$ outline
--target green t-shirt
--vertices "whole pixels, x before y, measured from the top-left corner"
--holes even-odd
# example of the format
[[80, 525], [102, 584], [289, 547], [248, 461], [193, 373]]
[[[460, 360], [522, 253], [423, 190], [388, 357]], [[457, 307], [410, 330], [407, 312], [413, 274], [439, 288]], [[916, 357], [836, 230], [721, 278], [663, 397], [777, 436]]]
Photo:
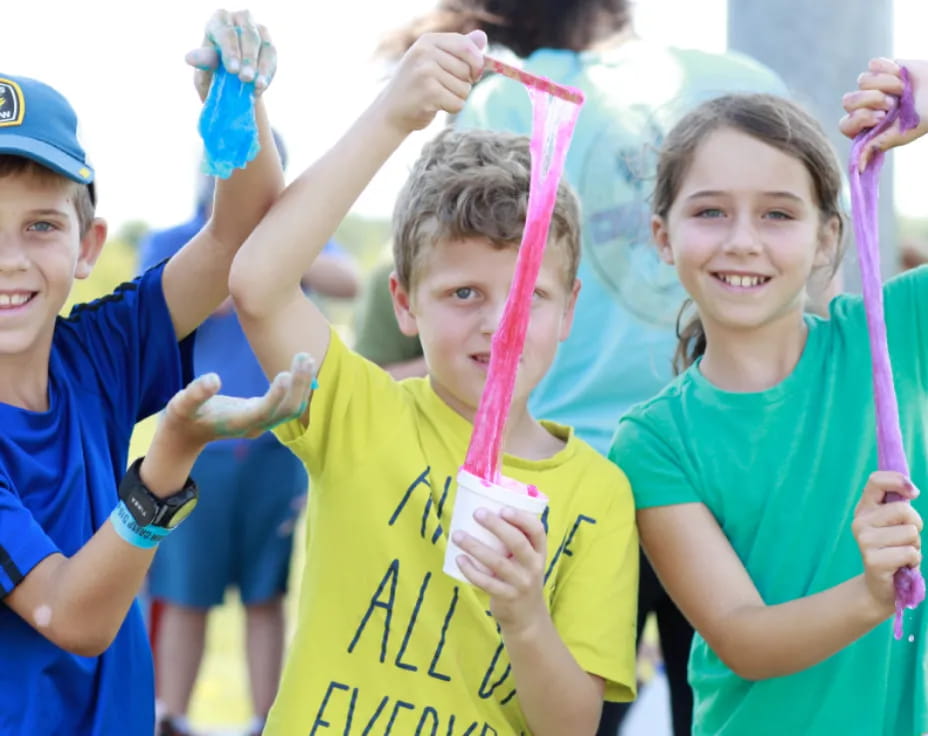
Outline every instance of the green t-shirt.
[[354, 349], [364, 357], [382, 366], [409, 361], [421, 357], [423, 353], [418, 336], [410, 337], [402, 334], [397, 323], [389, 287], [389, 277], [394, 267], [392, 258], [383, 261], [376, 266], [369, 277], [361, 304], [356, 314], [356, 336]]
[[[721, 391], [702, 376], [697, 363], [653, 399], [632, 409], [620, 422], [609, 456], [627, 473], [639, 508], [701, 501], [712, 512], [768, 605], [777, 604], [821, 592], [863, 572], [863, 563], [850, 526], [867, 475], [877, 469], [876, 438], [869, 346], [862, 299], [843, 295], [832, 302], [830, 320], [807, 316], [808, 342], [792, 374], [774, 388], [753, 394]], [[928, 732], [928, 662], [925, 606], [906, 612], [904, 638], [894, 641], [890, 620], [821, 663], [796, 674], [755, 682], [744, 680], [732, 672], [697, 633], [691, 654], [689, 677], [695, 696], [694, 736], [761, 736], [858, 734], [862, 736], [915, 736]], [[884, 290], [887, 329], [905, 448], [914, 484], [928, 491], [928, 404], [924, 401], [928, 379], [928, 270], [920, 269], [890, 280]], [[914, 502], [922, 516], [928, 515], [928, 493]]]

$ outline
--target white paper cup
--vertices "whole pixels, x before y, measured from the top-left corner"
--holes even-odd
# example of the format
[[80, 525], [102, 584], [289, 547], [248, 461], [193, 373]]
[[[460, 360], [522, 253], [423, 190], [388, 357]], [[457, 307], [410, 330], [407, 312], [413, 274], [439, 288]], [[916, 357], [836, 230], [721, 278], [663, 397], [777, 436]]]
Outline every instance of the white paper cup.
[[[527, 511], [540, 518], [549, 500], [535, 488], [509, 478], [503, 477], [500, 484], [490, 483], [461, 468], [457, 476], [457, 488], [443, 567], [445, 573], [463, 582], [467, 582], [457, 563], [457, 557], [466, 553], [454, 543], [452, 538], [455, 531], [462, 530], [503, 554], [509, 553], [499, 539], [474, 519], [474, 513], [479, 507], [498, 514], [505, 506]], [[485, 569], [478, 561], [468, 558], [479, 569]]]

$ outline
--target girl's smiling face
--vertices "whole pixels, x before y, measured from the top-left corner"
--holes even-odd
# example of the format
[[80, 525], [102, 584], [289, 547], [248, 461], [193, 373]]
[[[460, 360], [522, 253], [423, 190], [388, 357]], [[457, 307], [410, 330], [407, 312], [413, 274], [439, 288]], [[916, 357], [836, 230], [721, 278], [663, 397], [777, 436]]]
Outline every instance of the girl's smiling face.
[[836, 247], [841, 228], [837, 217], [823, 223], [811, 175], [802, 160], [745, 133], [724, 126], [710, 133], [695, 150], [667, 216], [653, 219], [653, 233], [663, 261], [675, 265], [681, 282], [697, 305], [706, 332], [751, 330], [803, 311], [807, 281], [816, 266], [825, 265]]

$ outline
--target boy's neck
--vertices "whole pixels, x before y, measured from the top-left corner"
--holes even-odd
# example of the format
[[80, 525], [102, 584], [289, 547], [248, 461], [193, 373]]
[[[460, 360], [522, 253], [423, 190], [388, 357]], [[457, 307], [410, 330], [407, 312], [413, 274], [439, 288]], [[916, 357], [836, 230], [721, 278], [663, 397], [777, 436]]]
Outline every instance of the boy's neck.
[[512, 410], [508, 419], [506, 434], [503, 444], [504, 453], [527, 460], [535, 461], [548, 459], [562, 450], [566, 444], [564, 440], [553, 435], [537, 420], [531, 414], [524, 405], [519, 412]]
[[[532, 416], [527, 406], [527, 398], [513, 397], [506, 423], [502, 445], [503, 452], [527, 460], [543, 460], [551, 457], [564, 448], [566, 442], [550, 433], [541, 423]], [[428, 379], [433, 391], [442, 402], [473, 425], [475, 420], [476, 408], [460, 401], [447, 391], [430, 376]]]
[[50, 348], [41, 356], [31, 356], [26, 360], [21, 356], [0, 355], [0, 403], [36, 412], [43, 412], [49, 410], [48, 384]]

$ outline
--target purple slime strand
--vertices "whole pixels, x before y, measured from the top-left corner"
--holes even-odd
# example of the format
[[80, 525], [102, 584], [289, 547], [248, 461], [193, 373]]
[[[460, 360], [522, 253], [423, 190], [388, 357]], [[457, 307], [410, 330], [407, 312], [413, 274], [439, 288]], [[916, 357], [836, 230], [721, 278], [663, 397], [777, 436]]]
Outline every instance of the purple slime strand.
[[[880, 270], [878, 231], [878, 181], [884, 158], [883, 151], [874, 151], [865, 171], [859, 172], [859, 162], [866, 145], [898, 120], [900, 131], [906, 131], [916, 126], [920, 120], [914, 108], [913, 93], [907, 70], [903, 67], [900, 74], [905, 87], [898, 103], [877, 126], [861, 133], [854, 139], [850, 160], [850, 177], [853, 217], [872, 360], [874, 398], [877, 426], [878, 468], [898, 472], [908, 478], [909, 470], [904, 451], [887, 341]], [[896, 611], [894, 625], [894, 637], [900, 640], [903, 632], [903, 609], [917, 607], [925, 599], [925, 582], [917, 568], [902, 567], [895, 572]], [[883, 502], [906, 501], [900, 494], [888, 492]]]

